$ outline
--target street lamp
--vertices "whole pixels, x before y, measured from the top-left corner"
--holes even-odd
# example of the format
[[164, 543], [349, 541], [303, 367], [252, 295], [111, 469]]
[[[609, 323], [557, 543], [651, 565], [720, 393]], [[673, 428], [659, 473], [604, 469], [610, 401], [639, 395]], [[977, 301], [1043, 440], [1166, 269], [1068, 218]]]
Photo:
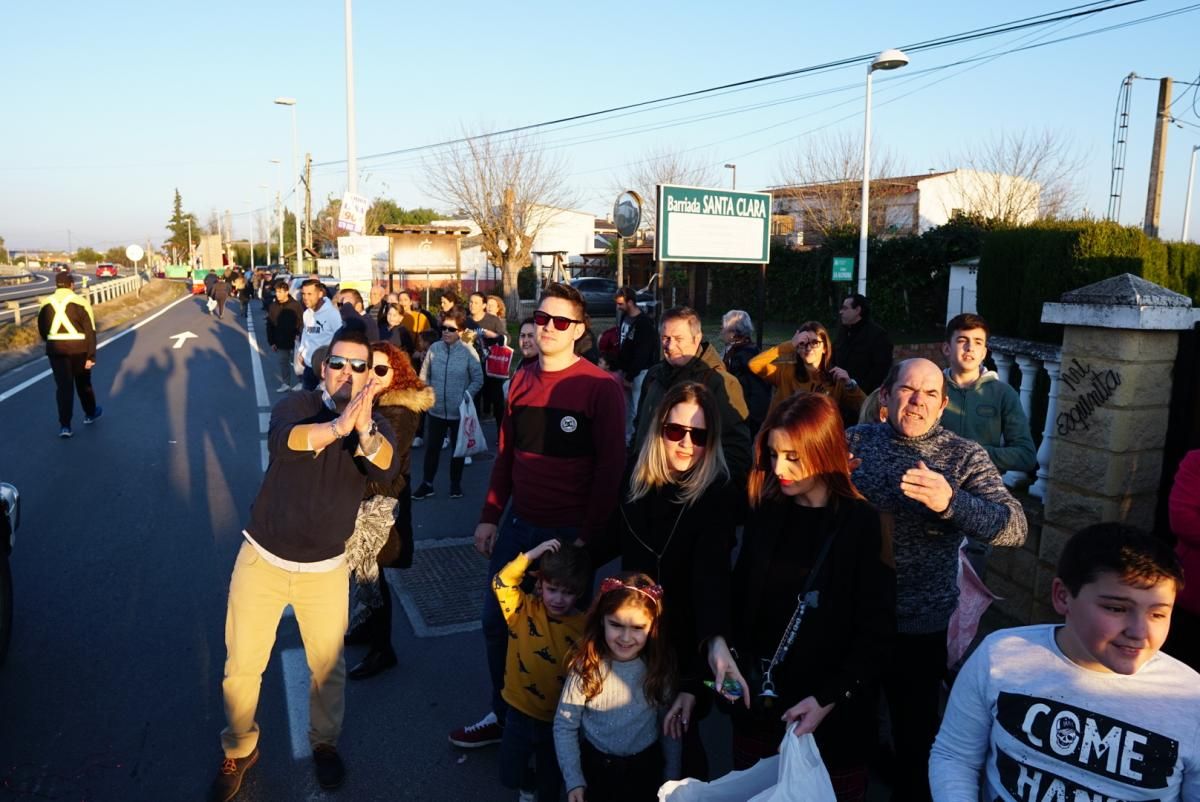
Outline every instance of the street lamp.
[[867, 68], [865, 106], [863, 170], [859, 246], [859, 267], [858, 294], [867, 295], [867, 247], [870, 163], [872, 75], [875, 70], [894, 70], [909, 64], [909, 58], [899, 49], [889, 49], [882, 52]]
[[[268, 218], [264, 233], [264, 237], [266, 248], [266, 267], [272, 265], [271, 254], [271, 227], [269, 217]], [[270, 187], [265, 184], [258, 184], [259, 189], [267, 190], [267, 208], [270, 208]]]
[[[296, 105], [296, 99], [291, 97], [277, 97], [274, 101], [276, 105], [290, 106], [292, 114], [292, 166], [294, 181], [298, 181], [298, 143]], [[303, 256], [303, 249], [300, 225], [300, 195], [298, 187], [294, 184], [295, 189], [294, 198], [295, 233], [297, 254], [294, 275], [303, 275], [304, 271]]]
[[270, 159], [269, 161], [276, 166], [276, 188], [275, 207], [278, 218], [278, 250], [280, 263], [282, 264], [284, 259], [284, 232], [285, 216], [283, 211], [279, 189], [281, 184], [279, 174], [281, 167], [281, 161], [278, 159]]
[[1192, 197], [1192, 191], [1196, 167], [1197, 152], [1200, 152], [1200, 144], [1192, 148], [1190, 163], [1189, 174], [1187, 182], [1187, 190], [1181, 237], [1181, 241], [1187, 243], [1188, 231], [1190, 220]]
[[736, 191], [736, 164], [727, 163], [723, 166], [732, 171], [732, 184], [731, 189]]

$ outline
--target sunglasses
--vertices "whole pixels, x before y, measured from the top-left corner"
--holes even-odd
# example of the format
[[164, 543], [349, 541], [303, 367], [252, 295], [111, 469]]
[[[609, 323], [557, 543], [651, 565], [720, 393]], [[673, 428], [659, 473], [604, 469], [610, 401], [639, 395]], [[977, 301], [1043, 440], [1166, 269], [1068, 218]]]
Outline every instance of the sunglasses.
[[376, 376], [382, 377], [387, 375], [391, 370], [391, 366], [386, 364], [381, 364], [379, 365], [374, 365], [372, 369]]
[[819, 340], [812, 340], [800, 341], [797, 345], [797, 349], [808, 350], [814, 349], [823, 346], [823, 341]]
[[326, 358], [325, 363], [329, 368], [335, 371], [340, 371], [345, 369], [348, 364], [354, 373], [364, 373], [368, 367], [367, 360], [347, 358], [342, 356], [330, 356]]
[[690, 435], [693, 446], [706, 447], [708, 431], [704, 428], [689, 427], [675, 423], [664, 423], [662, 431], [663, 437], [669, 441], [674, 442], [681, 442], [686, 435]]
[[457, 333], [459, 330], [456, 326], [446, 326], [444, 325], [439, 328], [444, 333]]
[[583, 323], [584, 321], [561, 316], [551, 315], [542, 311], [536, 311], [533, 315], [533, 321], [537, 327], [544, 327], [552, 321], [554, 328], [558, 331], [566, 331], [573, 323]]

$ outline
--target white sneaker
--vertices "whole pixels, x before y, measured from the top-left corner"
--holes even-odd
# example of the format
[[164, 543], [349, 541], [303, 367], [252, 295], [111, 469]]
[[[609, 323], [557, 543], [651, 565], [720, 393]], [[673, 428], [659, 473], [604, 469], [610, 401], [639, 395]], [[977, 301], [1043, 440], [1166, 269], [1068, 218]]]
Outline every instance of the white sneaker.
[[526, 790], [519, 790], [518, 802], [536, 802], [536, 794], [534, 791]]
[[424, 445], [424, 441], [422, 437], [418, 436], [413, 439], [412, 447], [416, 448], [420, 448]]
[[286, 392], [291, 389], [291, 385], [285, 382], [284, 381], [276, 390], [277, 393], [281, 393]]
[[303, 389], [303, 382], [297, 382], [296, 384], [292, 385], [290, 389], [295, 391], [299, 391]]
[[443, 440], [442, 447], [444, 449], [449, 447], [450, 443], [450, 442], [447, 435]]
[[470, 456], [466, 456], [464, 460], [464, 465], [471, 465], [472, 463], [472, 457]]

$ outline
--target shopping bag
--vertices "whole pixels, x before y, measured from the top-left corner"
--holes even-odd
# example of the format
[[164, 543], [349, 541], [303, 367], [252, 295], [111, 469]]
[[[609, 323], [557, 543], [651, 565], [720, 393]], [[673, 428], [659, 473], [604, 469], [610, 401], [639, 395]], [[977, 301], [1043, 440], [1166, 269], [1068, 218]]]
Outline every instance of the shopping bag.
[[958, 556], [958, 581], [959, 597], [957, 606], [950, 619], [947, 636], [947, 668], [955, 668], [974, 640], [981, 617], [993, 601], [1001, 598], [992, 593], [975, 571], [960, 544]]
[[207, 308], [210, 313], [214, 311], [217, 307], [217, 301], [210, 297], [207, 301]]
[[792, 732], [794, 725], [789, 725], [780, 748], [780, 765], [777, 785], [749, 798], [749, 802], [836, 802], [836, 796], [828, 773], [820, 756], [814, 737], [810, 734], [797, 737]]
[[489, 349], [485, 363], [485, 372], [488, 377], [504, 379], [508, 379], [511, 362], [515, 351], [510, 346], [498, 345]]
[[681, 781], [670, 781], [662, 785], [658, 792], [658, 802], [744, 802], [763, 791], [774, 787], [778, 780], [780, 756], [772, 757], [761, 760], [749, 769], [731, 772], [711, 782], [688, 778]]
[[460, 405], [460, 416], [458, 432], [453, 457], [460, 458], [486, 452], [487, 447], [473, 401], [469, 394], [464, 394], [464, 398]]

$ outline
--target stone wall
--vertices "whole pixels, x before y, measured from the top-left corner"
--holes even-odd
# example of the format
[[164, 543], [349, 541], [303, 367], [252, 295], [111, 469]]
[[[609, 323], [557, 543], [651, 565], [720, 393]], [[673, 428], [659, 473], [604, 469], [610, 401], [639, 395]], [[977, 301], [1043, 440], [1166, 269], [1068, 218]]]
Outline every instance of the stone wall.
[[1018, 491], [1015, 496], [1022, 503], [1028, 523], [1028, 536], [1023, 546], [1018, 548], [995, 548], [989, 559], [985, 581], [995, 595], [1003, 597], [994, 602], [994, 608], [1014, 625], [1020, 625], [1061, 620], [1050, 605], [1050, 583], [1055, 573], [1055, 562], [1043, 557], [1043, 508], [1039, 499]]

